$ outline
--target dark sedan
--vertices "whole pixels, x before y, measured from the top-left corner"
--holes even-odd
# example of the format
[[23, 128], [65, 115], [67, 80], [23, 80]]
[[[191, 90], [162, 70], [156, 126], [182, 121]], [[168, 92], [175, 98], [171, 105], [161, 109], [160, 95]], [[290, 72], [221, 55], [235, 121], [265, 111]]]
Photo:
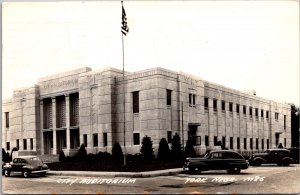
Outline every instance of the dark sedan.
[[27, 156], [29, 157], [20, 157], [14, 158], [12, 162], [8, 163], [5, 164], [3, 168], [4, 170], [4, 175], [7, 177], [11, 176], [10, 175], [10, 173], [15, 172], [20, 173], [26, 178], [30, 176], [32, 174], [38, 174], [42, 176], [45, 176], [48, 171], [49, 171], [48, 166], [41, 161], [38, 157], [32, 156], [34, 157]]
[[227, 170], [228, 173], [240, 173], [241, 169], [246, 169], [249, 167], [249, 163], [245, 160], [243, 156], [236, 152], [228, 150], [218, 150], [216, 151], [212, 151], [202, 158], [186, 158], [183, 168], [184, 170], [188, 170], [189, 172], [193, 173], [197, 170], [198, 172], [212, 170]]

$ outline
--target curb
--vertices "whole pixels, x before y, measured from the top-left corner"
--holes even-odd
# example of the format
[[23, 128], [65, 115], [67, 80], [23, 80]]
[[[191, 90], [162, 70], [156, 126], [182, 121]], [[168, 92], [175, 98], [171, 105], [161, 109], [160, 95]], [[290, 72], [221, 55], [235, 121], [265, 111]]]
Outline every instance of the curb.
[[154, 171], [140, 172], [106, 172], [78, 171], [50, 171], [46, 173], [49, 175], [68, 176], [76, 176], [95, 177], [123, 177], [140, 178], [155, 177], [160, 176], [164, 176], [175, 175], [183, 172], [182, 168], [178, 168], [174, 169], [171, 169]]

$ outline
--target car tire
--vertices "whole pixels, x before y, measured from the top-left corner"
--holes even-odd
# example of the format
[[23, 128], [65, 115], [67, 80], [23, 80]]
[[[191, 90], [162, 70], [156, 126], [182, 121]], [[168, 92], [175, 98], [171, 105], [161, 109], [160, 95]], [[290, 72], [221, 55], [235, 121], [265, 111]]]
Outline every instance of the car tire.
[[6, 169], [5, 171], [4, 169], [4, 173], [5, 177], [9, 177], [10, 175], [10, 171]]
[[234, 169], [229, 169], [226, 171], [230, 174], [239, 174], [241, 171], [241, 169], [237, 168], [232, 168]]
[[40, 176], [45, 177], [46, 176], [46, 172], [43, 172], [39, 174]]
[[256, 160], [253, 162], [253, 166], [261, 166], [262, 163], [261, 160]]
[[22, 175], [24, 178], [28, 178], [30, 175], [30, 171], [26, 170], [25, 169], [22, 173]]
[[194, 172], [195, 174], [195, 167], [189, 167], [189, 173], [193, 174]]
[[290, 161], [286, 159], [287, 160], [283, 160], [282, 165], [285, 166], [289, 166], [290, 165]]

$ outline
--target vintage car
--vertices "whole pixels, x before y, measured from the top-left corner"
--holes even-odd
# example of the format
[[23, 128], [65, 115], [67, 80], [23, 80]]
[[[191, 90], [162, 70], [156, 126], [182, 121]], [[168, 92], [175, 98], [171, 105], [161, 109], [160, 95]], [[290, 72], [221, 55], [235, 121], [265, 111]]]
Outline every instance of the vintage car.
[[262, 153], [254, 153], [250, 159], [250, 165], [253, 166], [259, 166], [262, 164], [276, 164], [280, 166], [282, 165], [284, 166], [288, 166], [293, 163], [294, 163], [294, 159], [292, 158], [289, 150], [285, 149], [269, 149]]
[[12, 162], [8, 163], [7, 163], [3, 166], [4, 174], [7, 177], [9, 177], [11, 173], [20, 173], [26, 178], [30, 176], [32, 174], [38, 174], [42, 176], [45, 176], [48, 171], [49, 171], [48, 166], [41, 161], [38, 157], [34, 156], [28, 156], [24, 157], [20, 157], [14, 158]]
[[228, 173], [240, 173], [241, 169], [246, 169], [249, 167], [249, 163], [245, 160], [243, 156], [236, 152], [229, 150], [216, 150], [206, 154], [203, 158], [186, 158], [183, 168], [184, 170], [188, 170], [190, 173], [194, 173], [197, 169], [198, 172], [212, 170], [227, 170]]

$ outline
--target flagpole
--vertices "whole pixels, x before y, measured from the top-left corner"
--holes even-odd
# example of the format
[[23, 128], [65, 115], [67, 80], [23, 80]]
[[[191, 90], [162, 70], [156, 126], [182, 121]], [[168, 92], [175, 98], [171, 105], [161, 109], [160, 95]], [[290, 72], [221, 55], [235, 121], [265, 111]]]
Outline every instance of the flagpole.
[[[123, 98], [123, 107], [124, 111], [123, 118], [123, 133], [124, 139], [123, 137], [124, 145], [124, 166], [126, 166], [126, 140], [125, 136], [126, 138], [125, 119], [125, 113], [126, 115], [125, 108], [125, 78], [124, 74], [125, 76], [124, 63], [124, 35], [122, 32], [122, 48], [123, 64], [123, 95], [124, 93]], [[123, 1], [121, 1], [122, 5], [122, 9], [123, 7]]]

